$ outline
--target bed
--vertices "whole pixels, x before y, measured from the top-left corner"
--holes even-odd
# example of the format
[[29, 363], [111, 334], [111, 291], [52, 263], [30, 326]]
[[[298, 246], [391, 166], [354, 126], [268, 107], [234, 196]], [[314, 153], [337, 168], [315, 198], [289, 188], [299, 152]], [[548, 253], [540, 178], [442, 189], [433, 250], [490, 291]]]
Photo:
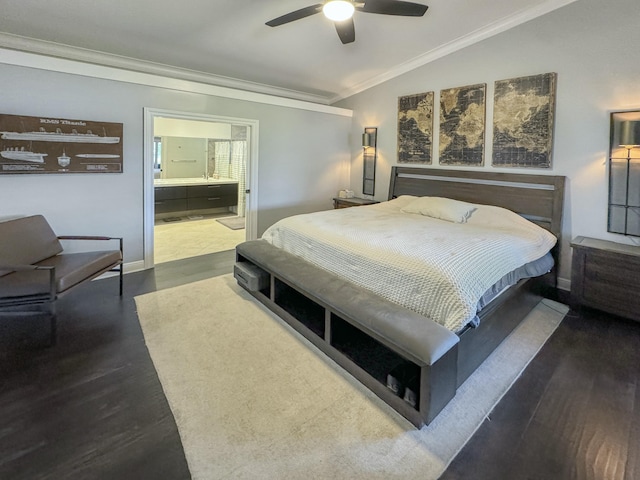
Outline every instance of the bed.
[[[388, 201], [377, 205], [325, 212], [285, 220], [267, 230], [262, 239], [237, 245], [235, 271], [238, 283], [369, 388], [393, 408], [418, 427], [430, 423], [451, 399], [460, 385], [539, 302], [541, 285], [556, 286], [555, 270], [545, 274], [554, 263], [548, 257], [556, 257], [560, 237], [564, 178], [559, 176], [472, 172], [425, 168], [392, 167]], [[475, 278], [464, 288], [460, 299], [451, 300], [447, 287], [421, 283], [420, 272], [427, 267], [403, 263], [403, 254], [441, 249], [446, 274], [468, 271], [467, 260], [457, 261], [453, 258], [480, 237], [483, 242], [494, 233], [482, 230], [485, 225], [473, 225], [497, 207], [509, 209], [519, 229], [521, 222], [528, 242], [540, 244], [521, 258], [530, 274], [509, 276], [510, 281], [504, 284], [503, 271], [493, 265], [497, 261], [479, 261], [481, 271], [490, 270], [481, 281]], [[423, 197], [444, 197], [455, 214], [468, 215], [459, 222], [435, 220], [414, 215], [396, 215], [396, 210], [416, 214], [411, 208], [432, 199]], [[432, 240], [420, 244], [408, 239], [414, 224], [433, 234]], [[379, 250], [378, 240], [370, 245], [377, 223], [386, 227], [386, 250]], [[409, 298], [430, 297], [430, 304], [403, 302], [405, 286], [413, 291]], [[295, 223], [307, 224], [310, 236], [297, 238]], [[331, 230], [331, 223], [343, 224], [334, 237], [322, 232]], [[515, 241], [495, 240], [499, 252]], [[439, 224], [460, 231], [460, 237], [440, 228]], [[348, 229], [361, 217], [365, 220], [361, 227]], [[481, 228], [465, 238], [462, 232], [473, 228]], [[510, 270], [513, 266], [506, 259], [500, 268]], [[403, 217], [390, 228], [391, 216]], [[447, 240], [436, 248], [438, 235]], [[484, 307], [478, 312], [476, 303]], [[531, 227], [531, 222], [543, 228]]]

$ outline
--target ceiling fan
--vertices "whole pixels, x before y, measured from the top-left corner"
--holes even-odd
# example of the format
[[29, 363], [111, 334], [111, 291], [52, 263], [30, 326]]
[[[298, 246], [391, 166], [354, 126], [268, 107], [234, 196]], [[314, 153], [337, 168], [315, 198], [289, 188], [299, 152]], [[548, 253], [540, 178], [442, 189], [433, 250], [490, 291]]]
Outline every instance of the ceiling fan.
[[345, 0], [326, 0], [326, 1], [297, 10], [266, 22], [266, 26], [275, 27], [316, 14], [322, 11], [325, 16], [334, 22], [338, 36], [344, 45], [355, 41], [355, 31], [353, 17], [354, 11], [376, 14], [419, 17], [424, 15], [429, 6], [411, 2], [396, 0], [365, 0], [361, 1]]

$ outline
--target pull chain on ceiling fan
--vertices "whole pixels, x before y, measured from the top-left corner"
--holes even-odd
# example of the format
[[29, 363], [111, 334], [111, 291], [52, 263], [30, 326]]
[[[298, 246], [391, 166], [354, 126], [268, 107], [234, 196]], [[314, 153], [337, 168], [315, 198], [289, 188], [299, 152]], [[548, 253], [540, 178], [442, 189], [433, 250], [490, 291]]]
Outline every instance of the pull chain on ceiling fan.
[[309, 6], [289, 13], [266, 22], [267, 26], [275, 27], [288, 23], [322, 12], [328, 18], [334, 22], [338, 36], [344, 45], [355, 41], [355, 30], [353, 20], [353, 15], [355, 11], [367, 13], [400, 16], [422, 17], [426, 12], [429, 6], [416, 3], [397, 0], [367, 0], [360, 2], [348, 0], [328, 0], [324, 2]]

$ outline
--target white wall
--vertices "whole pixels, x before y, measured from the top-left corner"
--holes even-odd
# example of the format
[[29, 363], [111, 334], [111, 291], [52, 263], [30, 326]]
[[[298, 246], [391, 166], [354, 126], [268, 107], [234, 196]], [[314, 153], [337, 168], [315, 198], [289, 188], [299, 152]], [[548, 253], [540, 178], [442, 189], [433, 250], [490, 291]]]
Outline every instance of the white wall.
[[17, 115], [44, 116], [123, 123], [124, 172], [119, 174], [37, 175], [0, 175], [0, 217], [23, 214], [44, 213], [57, 233], [123, 236], [125, 240], [125, 263], [141, 262], [143, 254], [143, 107], [259, 120], [258, 217], [258, 235], [276, 221], [288, 215], [332, 208], [332, 196], [348, 182], [349, 168], [348, 136], [351, 118], [342, 114], [326, 113], [330, 106], [318, 111], [222, 97], [173, 89], [149, 86], [5, 64], [0, 51], [0, 113]]
[[[606, 162], [609, 146], [609, 112], [615, 110], [640, 109], [640, 7], [637, 0], [613, 0], [606, 2], [591, 0], [580, 0], [565, 7], [412, 71], [340, 102], [335, 105], [355, 110], [351, 138], [352, 161], [351, 188], [360, 193], [362, 182], [362, 149], [358, 143], [364, 126], [378, 126], [378, 159], [376, 189], [376, 199], [386, 199], [391, 166], [396, 164], [397, 98], [401, 96], [435, 90], [437, 103], [441, 89], [480, 83], [487, 83], [487, 130], [484, 170], [524, 173], [563, 175], [567, 177], [560, 269], [561, 284], [567, 287], [570, 276], [570, 240], [579, 234], [626, 243], [639, 240], [607, 233], [607, 192], [608, 184]], [[497, 80], [537, 74], [557, 71], [558, 77], [554, 151], [552, 169], [498, 169], [491, 166], [493, 84]], [[437, 119], [433, 165], [437, 168]]]

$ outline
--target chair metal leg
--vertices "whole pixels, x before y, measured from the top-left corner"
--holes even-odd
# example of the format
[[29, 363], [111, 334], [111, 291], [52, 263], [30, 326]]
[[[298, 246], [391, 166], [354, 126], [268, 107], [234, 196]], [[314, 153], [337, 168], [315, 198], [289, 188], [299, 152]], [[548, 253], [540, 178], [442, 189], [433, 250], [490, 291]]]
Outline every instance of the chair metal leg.
[[50, 346], [55, 346], [57, 341], [57, 315], [53, 312], [50, 319]]
[[54, 302], [50, 302], [47, 309], [50, 319], [50, 346], [55, 346], [57, 342], [57, 319], [56, 306]]
[[123, 264], [120, 264], [119, 275], [119, 295], [122, 296], [123, 294]]

